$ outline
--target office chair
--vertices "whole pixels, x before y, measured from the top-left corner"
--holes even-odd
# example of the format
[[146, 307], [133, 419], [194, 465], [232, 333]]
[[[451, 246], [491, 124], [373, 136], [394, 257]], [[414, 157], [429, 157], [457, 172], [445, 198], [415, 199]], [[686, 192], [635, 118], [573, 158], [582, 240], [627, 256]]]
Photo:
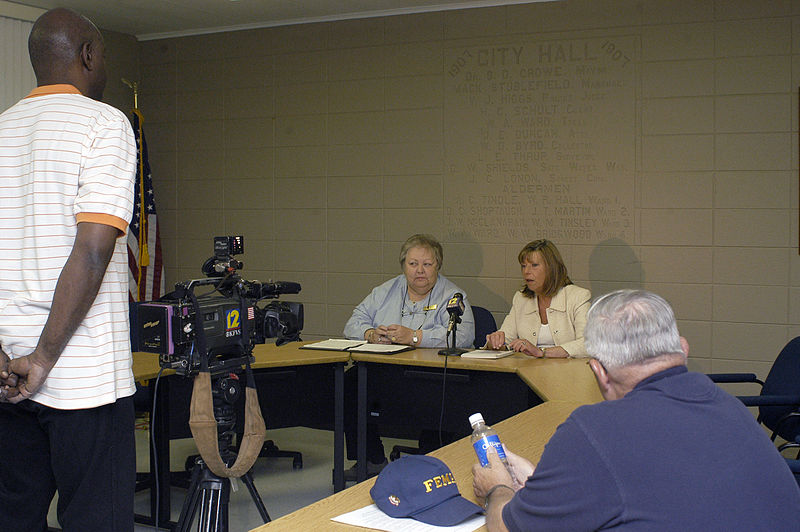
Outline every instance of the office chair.
[[263, 445], [258, 458], [292, 458], [292, 463], [293, 469], [303, 469], [303, 464], [302, 453], [298, 451], [280, 450], [273, 440], [266, 440]]
[[756, 396], [737, 396], [747, 407], [759, 407], [758, 421], [772, 431], [771, 439], [775, 441], [777, 435], [789, 442], [793, 442], [800, 433], [800, 337], [795, 337], [781, 351], [772, 366], [769, 373], [763, 382], [751, 373], [735, 373], [707, 374], [715, 383], [755, 383], [761, 385], [761, 394]]
[[[792, 459], [783, 457], [793, 474], [795, 479], [800, 487], [800, 459]], [[786, 443], [779, 447], [779, 451], [789, 448], [795, 448], [800, 447], [800, 435], [798, 435], [794, 441]]]
[[[477, 349], [483, 347], [486, 343], [486, 336], [491, 333], [497, 330], [496, 322], [492, 314], [485, 307], [471, 306], [473, 314], [475, 327], [475, 337], [472, 345]], [[397, 445], [393, 446], [389, 456], [390, 460], [393, 461], [399, 458], [401, 454], [425, 454], [439, 447], [438, 442], [438, 435], [432, 431], [423, 431], [419, 437], [419, 447], [413, 447]], [[451, 443], [452, 437], [448, 435], [443, 435], [443, 444]]]
[[483, 347], [486, 343], [486, 336], [491, 333], [496, 331], [497, 329], [496, 321], [490, 311], [483, 307], [476, 306], [472, 306], [475, 328], [475, 338], [473, 344], [476, 349]]

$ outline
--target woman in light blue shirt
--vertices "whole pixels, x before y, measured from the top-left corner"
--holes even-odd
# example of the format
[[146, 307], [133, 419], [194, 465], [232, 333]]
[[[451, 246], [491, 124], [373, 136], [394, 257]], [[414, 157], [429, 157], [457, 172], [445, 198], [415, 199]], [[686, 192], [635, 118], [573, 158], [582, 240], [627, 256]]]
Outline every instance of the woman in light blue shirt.
[[[473, 345], [475, 332], [472, 310], [464, 291], [440, 274], [443, 258], [442, 244], [429, 235], [417, 234], [408, 238], [401, 248], [400, 263], [403, 270], [402, 274], [376, 287], [354, 310], [344, 329], [344, 335], [351, 339], [364, 339], [371, 343], [391, 343], [430, 348], [447, 346], [449, 315], [446, 308], [449, 300], [458, 292], [464, 296], [464, 312], [456, 331], [456, 347], [469, 347]], [[354, 367], [345, 372], [345, 431], [348, 460], [356, 460], [357, 374]], [[371, 476], [378, 474], [387, 463], [377, 425], [367, 423], [367, 474]], [[356, 480], [356, 465], [345, 471], [345, 480]]]
[[469, 347], [473, 345], [475, 331], [472, 311], [464, 291], [439, 273], [442, 265], [443, 255], [441, 244], [431, 236], [418, 234], [412, 236], [403, 244], [400, 254], [400, 263], [403, 270], [402, 274], [376, 287], [354, 310], [344, 329], [344, 336], [353, 339], [364, 339], [371, 343], [391, 343], [409, 345], [417, 347], [446, 347], [449, 316], [446, 308], [448, 300], [456, 293], [464, 294], [464, 311], [461, 322], [457, 327], [456, 347]]

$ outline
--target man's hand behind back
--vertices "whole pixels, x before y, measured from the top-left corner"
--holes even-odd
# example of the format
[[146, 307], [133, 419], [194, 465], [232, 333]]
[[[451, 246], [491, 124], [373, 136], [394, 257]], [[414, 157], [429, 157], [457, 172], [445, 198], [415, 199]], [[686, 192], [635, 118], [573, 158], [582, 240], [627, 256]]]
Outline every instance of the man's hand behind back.
[[13, 397], [17, 395], [18, 378], [17, 374], [10, 370], [10, 359], [3, 349], [0, 347], [0, 401], [5, 402], [8, 397]]
[[29, 355], [13, 359], [8, 365], [10, 375], [9, 379], [14, 378], [16, 381], [15, 386], [9, 386], [4, 399], [0, 393], [0, 399], [15, 404], [27, 399], [37, 392], [44, 382], [53, 366], [56, 360], [49, 362], [43, 357], [38, 356], [38, 349]]

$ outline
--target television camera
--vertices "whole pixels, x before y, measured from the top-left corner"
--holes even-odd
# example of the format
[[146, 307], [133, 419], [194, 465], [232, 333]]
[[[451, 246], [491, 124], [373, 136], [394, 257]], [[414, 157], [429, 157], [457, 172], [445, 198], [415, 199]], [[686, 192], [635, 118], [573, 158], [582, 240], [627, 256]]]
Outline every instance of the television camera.
[[[284, 294], [298, 294], [301, 289], [300, 283], [291, 282], [266, 282], [243, 280], [238, 272], [244, 264], [233, 257], [244, 252], [243, 236], [214, 237], [214, 255], [205, 261], [201, 269], [208, 278], [191, 280], [177, 283], [174, 291], [156, 301], [140, 303], [136, 306], [132, 339], [136, 350], [160, 354], [160, 367], [173, 369], [178, 373], [186, 376], [196, 374], [200, 368], [200, 353], [207, 352], [209, 369], [212, 374], [241, 366], [250, 355], [254, 345], [264, 343], [267, 338], [276, 338], [277, 345], [299, 340], [304, 320], [302, 303], [281, 301], [276, 299]], [[194, 290], [203, 287], [211, 287], [210, 291], [197, 295]], [[270, 300], [266, 305], [260, 303]]]

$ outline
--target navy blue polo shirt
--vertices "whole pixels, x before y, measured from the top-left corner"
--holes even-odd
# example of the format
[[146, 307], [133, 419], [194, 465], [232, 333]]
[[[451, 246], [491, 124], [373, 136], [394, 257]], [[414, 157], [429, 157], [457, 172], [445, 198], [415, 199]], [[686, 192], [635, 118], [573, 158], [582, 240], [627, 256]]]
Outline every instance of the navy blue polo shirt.
[[552, 436], [533, 475], [503, 510], [503, 519], [509, 531], [538, 530], [561, 530], [570, 531], [619, 529], [648, 531], [733, 530], [800, 530], [800, 490], [782, 457], [752, 415], [737, 399], [721, 389], [703, 374], [688, 372], [684, 365], [664, 370], [642, 381], [623, 398], [577, 408]]

